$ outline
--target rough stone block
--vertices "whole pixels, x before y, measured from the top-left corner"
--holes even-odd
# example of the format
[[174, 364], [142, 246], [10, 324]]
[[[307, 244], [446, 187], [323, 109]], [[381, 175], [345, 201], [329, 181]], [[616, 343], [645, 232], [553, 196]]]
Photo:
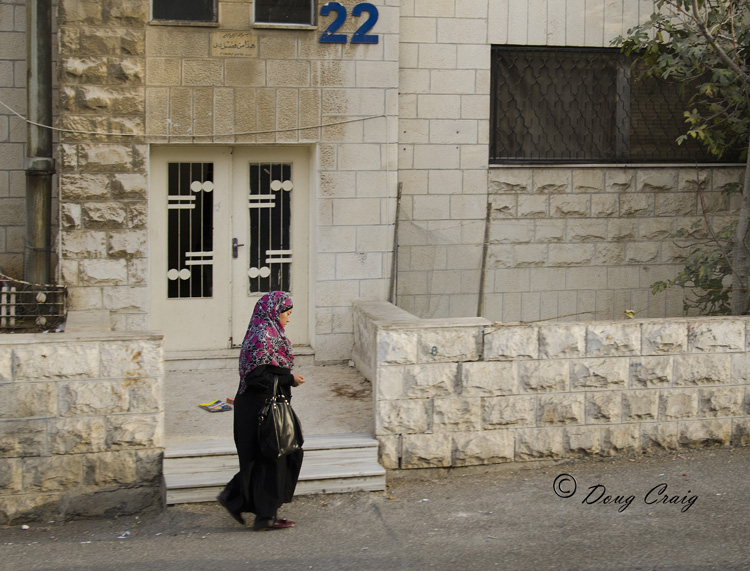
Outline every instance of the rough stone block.
[[24, 487], [26, 491], [53, 492], [63, 492], [80, 485], [82, 481], [82, 462], [83, 455], [58, 455], [52, 456], [25, 459], [23, 466], [24, 478]]
[[547, 395], [547, 394], [538, 396], [537, 408], [538, 410], [538, 425], [581, 424], [584, 422], [584, 395], [580, 394], [574, 395], [558, 394]]
[[637, 453], [640, 449], [640, 429], [638, 424], [628, 424], [624, 425], [607, 426], [602, 428], [602, 454], [608, 456], [631, 454]]
[[130, 414], [126, 415], [110, 415], [107, 419], [107, 442], [109, 449], [114, 450], [127, 448], [162, 447], [164, 438], [163, 421], [163, 415], [157, 414]]
[[[147, 188], [148, 184], [146, 175], [139, 173], [118, 173], [113, 175], [111, 188], [113, 197], [120, 199], [126, 199], [130, 200], [137, 199], [145, 199], [147, 195]], [[97, 177], [102, 175], [93, 175]]]
[[160, 489], [163, 479], [163, 467], [164, 451], [160, 448], [151, 449], [135, 450], [136, 480], [139, 484], [156, 484]]
[[72, 259], [106, 257], [106, 233], [79, 230], [61, 231], [61, 252], [64, 257]]
[[126, 258], [145, 257], [148, 251], [147, 242], [147, 232], [144, 230], [131, 230], [122, 232], [112, 232], [109, 234], [108, 255], [112, 258]]
[[601, 451], [601, 439], [600, 428], [595, 426], [571, 426], [565, 428], [564, 437], [564, 448], [566, 457], [593, 455], [598, 455]]
[[146, 287], [123, 286], [103, 288], [103, 304], [104, 308], [117, 312], [133, 312], [142, 313], [146, 312], [148, 305], [148, 291]]
[[602, 423], [611, 423], [620, 422], [621, 418], [622, 404], [622, 393], [619, 391], [604, 391], [600, 392], [586, 393], [586, 423], [591, 423], [595, 424]]
[[14, 349], [13, 354], [14, 376], [16, 380], [66, 379], [87, 378], [96, 377], [99, 372], [99, 346], [95, 343], [67, 344], [63, 343], [52, 343], [41, 345], [19, 346]]
[[163, 358], [161, 346], [157, 341], [150, 341], [140, 340], [136, 341], [103, 343], [101, 347], [101, 375], [105, 378], [150, 378], [163, 376]]
[[740, 354], [732, 354], [731, 371], [731, 384], [750, 384], [750, 353], [745, 352]]
[[405, 394], [408, 397], [418, 398], [440, 396], [446, 396], [454, 393], [457, 381], [458, 363], [432, 364], [408, 366], [405, 368], [404, 375]]
[[700, 448], [710, 446], [725, 446], [730, 443], [732, 432], [732, 425], [731, 420], [696, 420], [698, 421], [683, 422], [679, 423], [678, 439], [680, 447], [693, 448]]
[[127, 262], [123, 259], [116, 259], [112, 260], [104, 259], [99, 259], [95, 260], [82, 260], [79, 265], [80, 279], [82, 285], [94, 285], [98, 286], [107, 285], [117, 285], [126, 283], [127, 277]]
[[401, 468], [416, 468], [445, 467], [451, 465], [452, 454], [452, 438], [450, 434], [408, 434], [403, 436], [402, 451], [402, 457]]
[[132, 170], [134, 157], [132, 148], [128, 146], [114, 145], [79, 145], [79, 167], [91, 172], [127, 172]]
[[418, 357], [419, 361], [428, 363], [437, 362], [448, 362], [453, 363], [463, 361], [477, 361], [479, 357], [481, 338], [481, 327], [458, 327], [456, 328], [432, 329], [421, 331], [419, 337]]
[[492, 464], [513, 461], [514, 453], [514, 439], [511, 431], [499, 430], [495, 431], [457, 433], [453, 435], [453, 466], [461, 466]]
[[502, 326], [487, 328], [484, 333], [484, 360], [491, 360], [537, 359], [539, 355], [539, 331], [538, 327], [518, 326]]
[[678, 322], [666, 321], [668, 322], [648, 323], [641, 324], [642, 331], [643, 355], [653, 355], [679, 353], [687, 351], [688, 345], [688, 327], [686, 322]]
[[514, 426], [532, 426], [535, 424], [536, 412], [536, 397], [532, 396], [503, 396], [484, 398], [482, 402], [483, 408], [483, 420], [485, 429], [490, 429]]
[[698, 410], [698, 393], [696, 390], [669, 389], [660, 391], [659, 402], [659, 420], [669, 420], [695, 417]]
[[745, 325], [744, 321], [724, 320], [707, 320], [703, 322], [690, 323], [688, 329], [689, 346], [692, 351], [706, 353], [738, 352], [745, 350]]
[[670, 384], [672, 380], [673, 362], [671, 357], [644, 357], [637, 359], [632, 359], [630, 363], [630, 387], [647, 387], [666, 386]]
[[0, 385], [0, 419], [19, 419], [35, 417], [54, 417], [57, 413], [57, 395], [55, 383], [49, 382], [20, 382]]
[[674, 357], [674, 384], [678, 386], [695, 385], [728, 384], [731, 379], [731, 355], [706, 354], [704, 355], [682, 355]]
[[91, 416], [89, 417], [82, 417], [58, 419], [51, 420], [49, 426], [49, 443], [51, 452], [58, 455], [103, 452], [106, 448], [105, 418], [98, 416]]
[[82, 204], [82, 216], [84, 225], [88, 229], [115, 229], [124, 227], [127, 217], [127, 211], [125, 205], [117, 202], [109, 202], [90, 202]]
[[433, 401], [433, 432], [446, 431], [475, 431], [481, 429], [481, 403], [479, 398], [464, 399], [456, 398], [435, 398]]
[[379, 400], [395, 400], [404, 397], [404, 367], [392, 366], [387, 367], [378, 367], [376, 374], [377, 376], [375, 385], [376, 395]]
[[750, 446], [750, 419], [746, 418], [734, 419], [732, 429], [732, 445], [737, 446]]
[[11, 347], [0, 347], [0, 383], [4, 383], [12, 381], [12, 356], [13, 352]]
[[130, 397], [129, 413], [143, 413], [164, 412], [164, 400], [162, 379], [132, 378], [128, 378], [122, 384], [129, 389]]
[[516, 432], [516, 450], [515, 459], [521, 461], [543, 459], [558, 459], [563, 457], [564, 451], [564, 429], [560, 427], [551, 427], [549, 428], [532, 428], [518, 429]]
[[47, 442], [47, 419], [43, 420], [0, 420], [0, 457], [42, 456], [48, 453]]
[[699, 412], [700, 416], [713, 417], [722, 417], [743, 415], [745, 392], [744, 388], [740, 387], [732, 387], [730, 388], [708, 388], [699, 390]]
[[624, 323], [592, 325], [587, 326], [586, 353], [588, 357], [627, 356], [640, 354], [641, 348], [641, 329], [638, 323]]
[[127, 412], [129, 408], [129, 395], [126, 387], [120, 382], [101, 381], [96, 380], [92, 381], [72, 381], [61, 383], [58, 390], [59, 394], [59, 411], [61, 416], [70, 417], [75, 416], [108, 415]]
[[578, 357], [585, 355], [585, 345], [586, 327], [583, 325], [574, 325], [562, 324], [558, 325], [547, 326], [539, 328], [540, 334], [540, 357], [545, 359]]
[[113, 486], [133, 483], [137, 481], [136, 473], [135, 454], [131, 451], [117, 451], [86, 455], [83, 460], [83, 481], [85, 485], [99, 487]]
[[659, 396], [657, 391], [641, 390], [633, 390], [631, 391], [624, 391], [622, 395], [622, 417], [623, 421], [634, 421], [653, 420], [657, 419]]
[[641, 448], [644, 453], [649, 452], [671, 450], [675, 450], [679, 448], [678, 437], [678, 427], [676, 423], [643, 423], [641, 426]]
[[393, 433], [401, 434], [414, 433], [424, 433], [431, 429], [432, 405], [430, 399], [413, 399], [407, 400], [384, 401], [379, 404], [376, 417], [376, 434]]
[[385, 365], [392, 364], [411, 364], [417, 362], [417, 336], [414, 331], [410, 330], [405, 331], [397, 330], [379, 330], [377, 338], [377, 363]]
[[624, 387], [628, 379], [629, 363], [626, 358], [603, 358], [601, 359], [583, 359], [572, 362], [571, 369], [571, 386], [574, 390], [584, 388], [595, 388], [600, 389]]
[[18, 459], [10, 459], [0, 458], [0, 488], [3, 494], [17, 494], [23, 491], [22, 482], [22, 470], [21, 468], [22, 460]]
[[461, 392], [462, 396], [487, 396], [512, 394], [518, 392], [518, 384], [514, 364], [509, 362], [492, 362], [481, 361], [477, 362], [465, 362], [460, 365]]
[[567, 360], [539, 360], [539, 361], [518, 362], [518, 375], [520, 386], [524, 391], [536, 392], [566, 391], [568, 388], [570, 367]]
[[400, 466], [401, 452], [401, 435], [381, 435], [377, 437], [379, 444], [378, 458], [381, 465], [387, 470], [398, 469]]

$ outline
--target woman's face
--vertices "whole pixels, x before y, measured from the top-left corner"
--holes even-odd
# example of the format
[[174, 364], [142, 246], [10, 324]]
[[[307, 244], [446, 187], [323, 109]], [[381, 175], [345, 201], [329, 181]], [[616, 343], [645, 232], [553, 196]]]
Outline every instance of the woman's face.
[[284, 328], [290, 320], [292, 312], [292, 308], [280, 314], [279, 319], [280, 324]]

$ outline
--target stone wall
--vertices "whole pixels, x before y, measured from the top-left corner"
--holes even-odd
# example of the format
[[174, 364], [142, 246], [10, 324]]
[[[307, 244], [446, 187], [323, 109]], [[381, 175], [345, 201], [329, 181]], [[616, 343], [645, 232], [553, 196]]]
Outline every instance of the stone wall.
[[82, 516], [106, 516], [135, 512], [163, 505], [162, 463], [164, 444], [163, 367], [161, 336], [122, 334], [64, 334], [25, 334], [0, 336], [0, 524], [45, 518], [66, 518]]
[[500, 324], [481, 319], [427, 320], [393, 314], [391, 304], [370, 302], [355, 305], [355, 364], [373, 380], [374, 404], [381, 460], [387, 468], [447, 467], [543, 459], [572, 458], [589, 455], [612, 456], [705, 446], [750, 445], [750, 378], [748, 371], [750, 317], [605, 321], [596, 323]]

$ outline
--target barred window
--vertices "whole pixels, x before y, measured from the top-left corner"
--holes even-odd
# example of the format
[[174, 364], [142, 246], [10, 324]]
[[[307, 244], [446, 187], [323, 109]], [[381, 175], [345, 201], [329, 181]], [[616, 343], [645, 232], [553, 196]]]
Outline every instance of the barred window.
[[156, 21], [177, 22], [196, 22], [213, 23], [217, 22], [216, 0], [152, 0], [152, 19]]
[[300, 25], [314, 25], [315, 21], [315, 2], [312, 0], [255, 0], [253, 4], [254, 6], [254, 23], [261, 24]]
[[[718, 160], [695, 140], [690, 139], [679, 146], [675, 140], [687, 130], [683, 114], [690, 96], [677, 85], [656, 79], [634, 81], [630, 60], [617, 49], [513, 46], [492, 46], [490, 164], [578, 162], [614, 163], [633, 162], [714, 162]], [[739, 153], [728, 153], [721, 159], [724, 163], [738, 160]]]

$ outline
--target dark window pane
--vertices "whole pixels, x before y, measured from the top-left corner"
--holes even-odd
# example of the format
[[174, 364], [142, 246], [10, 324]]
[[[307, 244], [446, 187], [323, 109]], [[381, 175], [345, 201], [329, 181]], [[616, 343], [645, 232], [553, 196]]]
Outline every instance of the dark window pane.
[[160, 20], [187, 21], [204, 22], [216, 22], [216, 0], [153, 0], [153, 20]]
[[[631, 62], [616, 49], [584, 48], [493, 46], [490, 149], [490, 163], [551, 162], [709, 162], [718, 160], [694, 139], [678, 145], [676, 139], [687, 130], [683, 115], [689, 96], [690, 88], [658, 80], [634, 81], [631, 77]], [[724, 156], [722, 160], [736, 160], [739, 155], [735, 152]]]
[[310, 25], [314, 24], [313, 8], [314, 4], [311, 0], [255, 0], [255, 23], [303, 24]]

